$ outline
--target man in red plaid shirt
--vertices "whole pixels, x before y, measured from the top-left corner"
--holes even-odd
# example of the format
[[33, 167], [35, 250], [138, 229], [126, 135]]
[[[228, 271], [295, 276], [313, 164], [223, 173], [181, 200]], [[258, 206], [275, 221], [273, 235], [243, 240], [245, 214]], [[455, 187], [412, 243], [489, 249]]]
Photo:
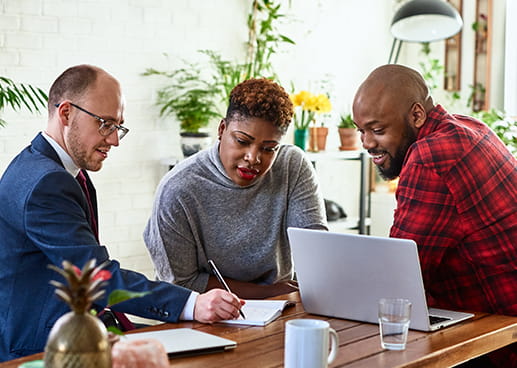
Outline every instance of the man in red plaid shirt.
[[[501, 141], [485, 124], [470, 117], [450, 114], [439, 105], [435, 106], [426, 83], [420, 74], [414, 70], [400, 65], [386, 65], [375, 69], [361, 85], [354, 99], [353, 112], [355, 122], [361, 134], [363, 146], [370, 154], [382, 177], [389, 180], [400, 177], [396, 193], [397, 205], [390, 237], [413, 239], [418, 245], [421, 265], [429, 306], [517, 316], [517, 161]], [[514, 359], [507, 367], [517, 363], [516, 343], [506, 350], [506, 358]]]

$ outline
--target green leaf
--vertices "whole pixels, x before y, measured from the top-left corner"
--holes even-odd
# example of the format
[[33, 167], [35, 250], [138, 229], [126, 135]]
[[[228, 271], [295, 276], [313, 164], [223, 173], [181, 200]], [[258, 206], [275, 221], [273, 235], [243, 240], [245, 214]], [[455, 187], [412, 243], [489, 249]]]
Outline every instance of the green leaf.
[[[31, 104], [37, 108], [37, 105], [31, 94], [27, 88], [22, 84], [20, 84], [21, 89], [20, 93], [21, 99], [23, 103], [30, 112], [33, 112], [31, 105]], [[24, 94], [26, 98], [24, 100], [23, 96]]]
[[124, 335], [124, 334], [121, 330], [116, 327], [112, 326], [108, 326], [110, 327], [107, 327], [107, 331], [111, 332], [117, 335]]
[[293, 40], [286, 36], [282, 35], [280, 35], [281, 40], [284, 42], [289, 43], [294, 45], [296, 43]]
[[[46, 94], [39, 88], [27, 85], [21, 83], [17, 84], [7, 77], [0, 76], [0, 111], [6, 107], [9, 107], [16, 111], [24, 107], [31, 112], [37, 112], [46, 107], [46, 105], [48, 98]], [[0, 126], [5, 125], [5, 121], [1, 119]]]
[[108, 300], [108, 305], [111, 306], [125, 301], [131, 299], [145, 296], [146, 295], [150, 294], [150, 292], [132, 292], [127, 290], [117, 289], [110, 293]]

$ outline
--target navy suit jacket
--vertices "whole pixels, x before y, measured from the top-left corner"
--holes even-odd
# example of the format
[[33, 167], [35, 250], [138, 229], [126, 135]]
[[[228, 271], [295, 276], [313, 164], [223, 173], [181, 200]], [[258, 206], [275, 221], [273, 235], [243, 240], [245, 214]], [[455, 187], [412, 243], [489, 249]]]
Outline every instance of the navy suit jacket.
[[[90, 259], [95, 258], [98, 265], [109, 259], [107, 248], [98, 244], [89, 224], [88, 204], [79, 184], [64, 168], [56, 152], [40, 133], [11, 163], [0, 180], [0, 361], [7, 360], [34, 353], [43, 351], [50, 330], [58, 318], [69, 311], [69, 307], [55, 296], [55, 288], [49, 284], [50, 280], [64, 281], [60, 275], [46, 266], [50, 263], [62, 268], [62, 261], [67, 260], [81, 268]], [[171, 322], [177, 321], [190, 294], [190, 290], [169, 283], [150, 281], [143, 275], [132, 271], [120, 269], [118, 261], [111, 260], [106, 268], [113, 274], [106, 289], [106, 296], [114, 289], [125, 289], [133, 291], [152, 291], [149, 295], [124, 302], [112, 309], [144, 317]], [[96, 211], [95, 191], [88, 178], [91, 198]], [[106, 298], [97, 302], [99, 306], [106, 306]]]

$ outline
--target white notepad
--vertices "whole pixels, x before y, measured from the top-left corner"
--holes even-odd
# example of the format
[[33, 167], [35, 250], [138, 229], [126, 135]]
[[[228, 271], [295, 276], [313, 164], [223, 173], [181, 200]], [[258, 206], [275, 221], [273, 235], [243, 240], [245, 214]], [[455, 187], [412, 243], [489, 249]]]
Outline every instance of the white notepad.
[[292, 303], [287, 300], [246, 300], [246, 304], [241, 309], [247, 319], [243, 319], [240, 315], [238, 319], [220, 321], [221, 323], [230, 324], [264, 326], [273, 321], [281, 315], [285, 307], [290, 305]]

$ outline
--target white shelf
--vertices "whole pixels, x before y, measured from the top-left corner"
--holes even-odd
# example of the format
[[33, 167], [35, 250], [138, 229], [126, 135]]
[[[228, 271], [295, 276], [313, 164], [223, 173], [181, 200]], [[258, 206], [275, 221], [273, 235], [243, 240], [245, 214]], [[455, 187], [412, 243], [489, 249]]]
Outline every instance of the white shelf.
[[362, 153], [366, 153], [366, 150], [347, 150], [341, 151], [333, 151], [311, 152], [306, 152], [307, 157], [313, 162], [335, 160], [355, 160], [360, 159]]
[[317, 172], [318, 169], [318, 162], [324, 162], [340, 160], [352, 160], [360, 162], [360, 169], [359, 182], [360, 186], [359, 201], [359, 217], [355, 221], [348, 219], [341, 227], [351, 229], [355, 229], [361, 234], [369, 234], [371, 222], [370, 218], [371, 206], [369, 170], [370, 166], [370, 159], [366, 150], [353, 150], [351, 151], [340, 151], [306, 152], [306, 155], [313, 164]]
[[[334, 221], [328, 221], [328, 226], [330, 231], [335, 232], [349, 232], [349, 230], [359, 230], [359, 217], [347, 217], [347, 218]], [[371, 226], [372, 222], [370, 218], [365, 218], [365, 226]]]

